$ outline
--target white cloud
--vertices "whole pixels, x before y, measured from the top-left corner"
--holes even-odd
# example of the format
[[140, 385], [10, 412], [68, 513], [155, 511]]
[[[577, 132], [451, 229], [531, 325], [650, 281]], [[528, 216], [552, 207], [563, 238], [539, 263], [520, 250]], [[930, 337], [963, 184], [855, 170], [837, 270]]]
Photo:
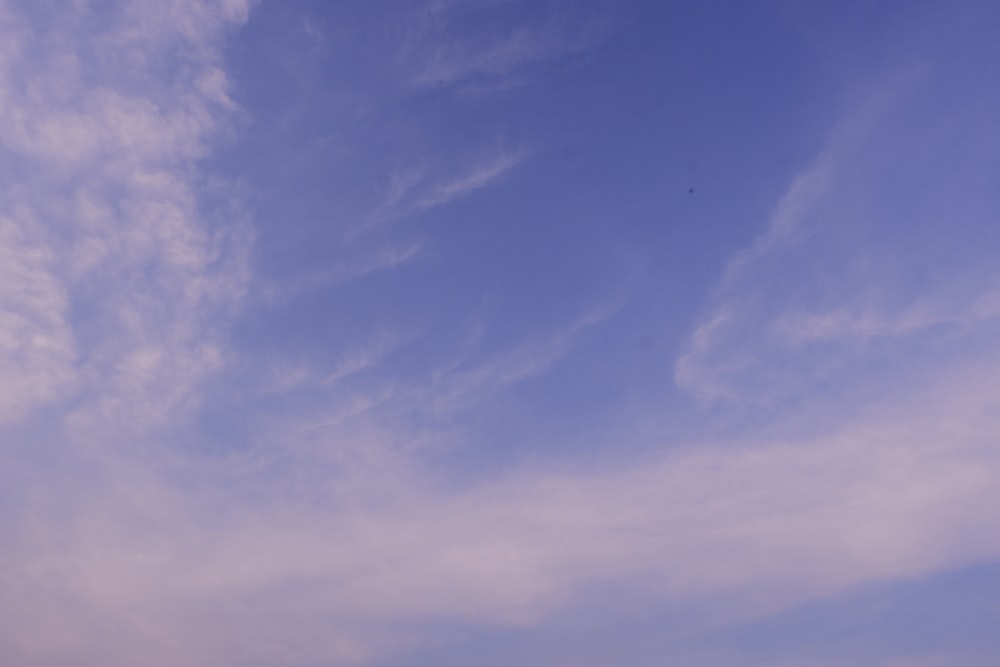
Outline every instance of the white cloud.
[[523, 160], [524, 153], [504, 150], [465, 169], [462, 173], [439, 177], [433, 179], [426, 177], [423, 169], [396, 169], [391, 172], [388, 192], [384, 201], [364, 224], [361, 230], [367, 230], [392, 220], [404, 218], [436, 208], [470, 195], [499, 181]]
[[21, 223], [0, 216], [0, 423], [21, 417], [33, 407], [53, 400], [70, 387], [75, 375], [73, 364], [76, 358], [75, 342], [67, 318], [69, 307], [67, 292], [58, 277], [54, 253], [42, 243], [33, 238], [31, 215], [22, 210], [13, 213], [21, 218]]
[[[516, 27], [502, 34], [448, 39], [434, 29], [405, 45], [404, 52], [407, 61], [418, 63], [418, 69], [412, 78], [412, 84], [421, 87], [430, 87], [468, 83], [480, 80], [504, 80], [531, 64], [556, 59], [583, 52], [595, 45], [603, 35], [603, 26], [596, 22], [571, 21], [566, 16], [557, 31], [554, 26], [531, 27], [527, 26]], [[570, 31], [566, 25], [577, 24]], [[428, 11], [439, 11], [443, 8], [434, 8]], [[494, 3], [476, 3], [481, 5]]]
[[[995, 356], [920, 382], [920, 389], [874, 406], [824, 434], [785, 440], [756, 436], [575, 470], [548, 466], [518, 471], [463, 490], [438, 489], [413, 461], [393, 467], [379, 459], [354, 471], [362, 485], [332, 484], [329, 470], [310, 477], [273, 469], [247, 479], [208, 477], [214, 483], [181, 491], [143, 465], [118, 468], [113, 484], [79, 504], [71, 525], [45, 515], [50, 532], [21, 543], [23, 559], [12, 564], [21, 592], [6, 598], [5, 618], [16, 608], [33, 620], [32, 627], [4, 623], [15, 645], [55, 633], [79, 656], [101, 655], [110, 664], [122, 664], [131, 646], [153, 641], [185, 647], [187, 665], [207, 664], [234, 645], [251, 661], [284, 658], [292, 665], [323, 659], [346, 665], [399, 648], [385, 630], [440, 620], [469, 623], [530, 623], [571, 602], [584, 585], [601, 580], [641, 586], [640, 598], [692, 603], [711, 621], [766, 613], [876, 579], [915, 576], [1000, 556], [994, 483], [1000, 462], [986, 443], [999, 426], [986, 384], [994, 381], [999, 360]], [[116, 642], [93, 644], [84, 636], [66, 636], [65, 625], [82, 613], [84, 623], [122, 621]], [[209, 637], [190, 621], [211, 613], [213, 636]], [[62, 591], [59, 601], [38, 591]], [[50, 548], [57, 533], [66, 547]], [[309, 619], [336, 619], [336, 623], [313, 624]]]
[[397, 246], [382, 245], [369, 255], [346, 261], [336, 262], [332, 267], [298, 275], [294, 278], [261, 287], [261, 292], [266, 301], [272, 304], [277, 304], [303, 292], [318, 289], [331, 289], [364, 277], [370, 274], [396, 268], [420, 257], [424, 246], [421, 242], [417, 241]]
[[336, 389], [347, 379], [378, 367], [389, 355], [416, 339], [417, 335], [404, 335], [383, 329], [375, 331], [366, 337], [362, 344], [351, 348], [343, 354], [332, 367], [328, 367], [315, 360], [276, 364], [266, 381], [261, 393], [267, 395], [285, 394], [290, 392], [313, 391]]
[[475, 166], [466, 173], [447, 181], [435, 185], [430, 192], [416, 201], [414, 205], [414, 213], [439, 206], [483, 188], [496, 181], [523, 159], [520, 154], [502, 153], [493, 160], [484, 164]]
[[452, 413], [486, 401], [500, 392], [525, 380], [544, 374], [571, 352], [577, 337], [586, 330], [605, 321], [614, 315], [623, 305], [619, 302], [610, 301], [592, 308], [567, 326], [538, 340], [521, 345], [487, 360], [471, 364], [464, 355], [433, 372], [430, 386], [417, 388], [416, 394], [420, 408], [442, 414]]
[[203, 202], [219, 195], [198, 184], [195, 163], [224, 129], [232, 109], [217, 43], [227, 29], [246, 15], [246, 2], [176, 2], [127, 2], [111, 6], [78, 3], [56, 10], [21, 14], [11, 6], [4, 10], [2, 26], [5, 48], [0, 79], [5, 101], [0, 110], [0, 144], [17, 164], [17, 177], [7, 179], [1, 198], [11, 257], [6, 270], [21, 277], [4, 282], [5, 300], [21, 305], [4, 321], [3, 339], [21, 340], [8, 358], [21, 360], [4, 370], [3, 386], [32, 385], [15, 400], [23, 409], [56, 398], [56, 387], [74, 387], [78, 394], [76, 426], [98, 429], [107, 418], [137, 426], [162, 422], [174, 407], [188, 401], [197, 382], [221, 363], [219, 310], [238, 301], [243, 290], [248, 232], [237, 223], [209, 221]]
[[981, 336], [996, 316], [996, 271], [990, 267], [982, 248], [968, 245], [944, 257], [938, 248], [949, 245], [949, 235], [987, 224], [978, 205], [989, 194], [974, 180], [949, 179], [944, 172], [985, 172], [992, 168], [977, 146], [995, 141], [989, 133], [964, 137], [938, 149], [934, 158], [912, 148], [918, 138], [951, 132], [963, 124], [948, 103], [935, 108], [922, 103], [923, 97], [942, 83], [928, 75], [895, 77], [847, 112], [814, 162], [795, 178], [763, 231], [751, 245], [730, 259], [674, 370], [676, 383], [702, 401], [774, 406], [813, 393], [813, 388], [872, 379], [866, 366], [875, 366], [867, 356], [878, 343], [881, 361], [913, 362], [919, 345], [927, 345], [944, 336]]

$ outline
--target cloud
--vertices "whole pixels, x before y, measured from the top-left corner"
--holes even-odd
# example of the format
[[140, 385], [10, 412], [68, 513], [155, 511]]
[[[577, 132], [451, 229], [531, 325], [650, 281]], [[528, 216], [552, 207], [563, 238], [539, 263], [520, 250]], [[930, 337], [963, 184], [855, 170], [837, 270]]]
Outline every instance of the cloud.
[[[54, 16], [41, 11], [29, 18], [8, 7], [3, 25], [8, 48], [0, 75], [7, 100], [0, 114], [0, 142], [18, 164], [18, 178], [9, 179], [2, 195], [5, 233], [15, 254], [7, 270], [21, 277], [4, 282], [5, 298], [19, 307], [4, 321], [4, 340], [35, 341], [10, 357], [20, 359], [20, 370], [8, 367], [4, 384], [16, 382], [16, 373], [30, 373], [34, 387], [17, 400], [22, 409], [67, 396], [69, 386], [83, 399], [76, 412], [79, 428], [116, 416], [135, 425], [161, 423], [176, 406], [189, 399], [194, 385], [222, 362], [218, 336], [225, 317], [217, 315], [240, 299], [245, 281], [245, 258], [249, 237], [248, 228], [227, 222], [215, 224], [202, 204], [215, 198], [220, 214], [227, 206], [225, 192], [196, 187], [194, 164], [225, 129], [233, 108], [215, 40], [246, 14], [246, 3], [132, 2], [103, 8], [79, 2]], [[154, 85], [149, 74], [153, 68], [164, 82]]]
[[[533, 64], [562, 58], [588, 50], [602, 39], [605, 31], [600, 22], [572, 20], [580, 17], [564, 17], [560, 23], [540, 26], [517, 26], [485, 36], [451, 37], [437, 30], [430, 30], [404, 45], [404, 54], [408, 61], [418, 63], [418, 68], [411, 80], [413, 85], [422, 88], [506, 79]], [[480, 8], [499, 3], [487, 2], [469, 3]], [[448, 8], [437, 6], [427, 11], [438, 12]]]
[[[785, 440], [747, 434], [742, 441], [682, 447], [636, 460], [570, 468], [549, 465], [509, 471], [486, 483], [450, 490], [437, 486], [414, 461], [393, 468], [380, 459], [354, 471], [362, 485], [332, 483], [331, 470], [306, 478], [272, 469], [243, 478], [207, 476], [211, 484], [181, 490], [143, 464], [120, 466], [112, 485], [80, 502], [70, 524], [31, 508], [48, 529], [19, 544], [22, 559], [7, 564], [19, 587], [5, 599], [5, 621], [15, 608], [21, 621], [4, 622], [9, 646], [27, 646], [33, 637], [61, 637], [65, 648], [85, 661], [98, 654], [109, 664], [123, 664], [136, 646], [180, 646], [189, 652], [185, 664], [208, 664], [230, 649], [247, 659], [354, 664], [410, 645], [406, 630], [435, 622], [523, 624], [570, 604], [587, 583], [605, 581], [634, 588], [641, 598], [684, 602], [708, 623], [766, 613], [875, 579], [910, 577], [1000, 555], [1000, 543], [989, 528], [998, 520], [992, 487], [1000, 462], [986, 443], [998, 427], [990, 395], [982, 389], [995, 376], [1000, 360], [994, 356], [919, 384], [920, 389], [875, 406], [825, 433]], [[112, 643], [95, 643], [67, 628], [114, 622], [120, 636]], [[212, 636], [202, 631], [199, 619], [211, 617]], [[387, 628], [399, 628], [403, 640], [389, 638]]]
[[69, 307], [67, 292], [58, 277], [55, 258], [51, 250], [21, 227], [32, 227], [30, 219], [19, 224], [5, 217], [0, 217], [0, 379], [0, 422], [8, 422], [22, 416], [32, 408], [52, 401], [70, 388], [75, 376], [73, 365], [76, 357], [75, 342], [67, 318]]
[[[213, 665], [222, 657], [252, 662], [360, 664], [423, 645], [437, 624], [533, 624], [575, 602], [595, 581], [629, 590], [639, 604], [664, 601], [685, 605], [705, 627], [772, 612], [871, 580], [914, 576], [1000, 556], [1000, 544], [989, 529], [999, 518], [991, 500], [999, 461], [987, 444], [998, 426], [989, 388], [1000, 366], [997, 350], [989, 347], [966, 363], [931, 369], [911, 386], [843, 419], [745, 432], [732, 440], [663, 444], [651, 439], [643, 456], [560, 463], [553, 461], [507, 470], [473, 484], [444, 484], [421, 453], [406, 446], [421, 437], [432, 447], [448, 434], [419, 432], [383, 415], [349, 422], [326, 411], [327, 427], [291, 414], [270, 423], [252, 448], [230, 452], [218, 460], [191, 453], [162, 456], [75, 453], [68, 467], [47, 471], [61, 491], [22, 498], [19, 510], [32, 523], [3, 554], [7, 582], [0, 613], [8, 657], [45, 656], [57, 663], [72, 654], [75, 664], [129, 664], [154, 650], [162, 664]], [[479, 364], [458, 366], [424, 396], [395, 391], [369, 399], [428, 410], [443, 398], [453, 408], [542, 371], [564, 355], [575, 334], [608, 317], [609, 309], [597, 309], [548, 343]], [[337, 366], [334, 382], [373, 365], [393, 344], [377, 337]], [[75, 478], [79, 465], [96, 471], [104, 481], [97, 485]]]
[[363, 226], [363, 231], [392, 220], [405, 218], [443, 206], [461, 198], [466, 197], [499, 181], [524, 159], [524, 152], [511, 152], [505, 150], [465, 169], [462, 173], [431, 179], [426, 177], [421, 169], [393, 170], [390, 175], [390, 182], [386, 198]]
[[331, 289], [354, 281], [376, 272], [393, 269], [420, 257], [423, 247], [422, 242], [417, 241], [398, 246], [382, 245], [370, 255], [336, 263], [329, 268], [297, 275], [295, 278], [263, 285], [259, 288], [264, 299], [271, 304], [277, 304], [304, 292], [319, 289]]
[[795, 312], [786, 314], [772, 324], [773, 334], [789, 345], [804, 345], [815, 342], [857, 340], [863, 342], [884, 338], [896, 338], [918, 334], [934, 328], [945, 328], [971, 330], [987, 324], [1000, 315], [1000, 290], [985, 285], [980, 292], [969, 296], [951, 297], [938, 295], [916, 301], [892, 312], [872, 308], [860, 311], [842, 307], [820, 313]]
[[481, 404], [500, 392], [530, 378], [542, 375], [570, 354], [578, 336], [588, 329], [606, 321], [622, 308], [622, 302], [610, 301], [594, 307], [560, 330], [532, 342], [523, 344], [487, 360], [471, 363], [467, 355], [461, 356], [433, 372], [429, 386], [416, 389], [418, 404], [433, 413], [447, 414]]
[[312, 391], [335, 388], [346, 379], [378, 366], [385, 358], [415, 339], [416, 335], [402, 335], [384, 330], [378, 330], [368, 336], [362, 345], [352, 349], [343, 355], [332, 369], [325, 368], [314, 361], [309, 363], [304, 362], [278, 365], [272, 372], [265, 384], [264, 394], [282, 394], [307, 390]]
[[418, 212], [440, 206], [481, 189], [496, 181], [521, 161], [523, 155], [516, 153], [502, 153], [493, 160], [474, 167], [467, 172], [457, 177], [434, 185], [427, 194], [416, 201], [413, 206], [413, 212]]
[[[67, 542], [108, 563], [134, 556], [115, 552], [107, 530], [75, 510], [78, 500], [100, 516], [102, 503], [112, 497], [129, 504], [138, 516], [170, 495], [150, 469], [118, 458], [123, 449], [143, 452], [151, 460], [165, 453], [155, 433], [186, 418], [204, 380], [224, 364], [223, 333], [245, 290], [250, 233], [224, 185], [202, 176], [198, 163], [227, 131], [234, 110], [221, 64], [220, 38], [246, 16], [247, 2], [67, 2], [56, 7], [5, 4], [0, 10], [0, 92], [0, 146], [6, 166], [0, 194], [1, 273], [0, 364], [0, 457], [6, 498], [0, 522], [11, 531], [0, 552], [6, 574], [2, 579], [2, 662], [22, 664], [93, 664], [101, 658], [73, 655], [73, 647], [108, 645], [123, 662], [189, 663], [189, 649], [156, 641], [149, 625], [151, 645], [109, 626], [111, 604], [82, 611], [71, 588], [47, 587], [53, 567], [74, 555], [59, 555]], [[125, 596], [132, 581], [110, 579], [81, 582], [84, 592], [106, 583], [111, 598]], [[58, 520], [34, 502], [44, 496], [43, 505], [69, 521]], [[136, 630], [138, 624], [120, 617], [114, 621]], [[150, 645], [161, 650], [158, 658], [149, 659]]]
[[[759, 238], [729, 261], [674, 370], [677, 384], [705, 403], [778, 406], [798, 396], [815, 395], [811, 387], [843, 388], [844, 384], [873, 380], [870, 369], [884, 363], [905, 365], [949, 336], [985, 336], [995, 318], [997, 276], [981, 248], [956, 242], [982, 227], [987, 190], [972, 174], [990, 171], [992, 162], [976, 145], [995, 145], [995, 133], [984, 131], [959, 132], [965, 124], [951, 102], [925, 104], [926, 97], [949, 85], [942, 74], [890, 76], [858, 103], [852, 104], [817, 158], [794, 179]], [[915, 137], [941, 137], [932, 148], [914, 148]]]
[[813, 212], [823, 205], [836, 185], [835, 180], [846, 168], [843, 163], [871, 134], [873, 121], [898, 92], [898, 84], [890, 84], [857, 109], [853, 109], [832, 133], [827, 145], [808, 167], [796, 176], [776, 207], [763, 232], [746, 248], [737, 253], [728, 261], [714, 290], [711, 303], [701, 317], [690, 337], [687, 349], [677, 360], [674, 377], [679, 386], [705, 401], [736, 400], [745, 395], [730, 378], [739, 377], [755, 364], [750, 352], [740, 349], [738, 345], [722, 354], [717, 351], [740, 329], [743, 336], [751, 318], [763, 309], [753, 288], [769, 276], [760, 277], [761, 267], [767, 268], [772, 257], [783, 252], [808, 232]]

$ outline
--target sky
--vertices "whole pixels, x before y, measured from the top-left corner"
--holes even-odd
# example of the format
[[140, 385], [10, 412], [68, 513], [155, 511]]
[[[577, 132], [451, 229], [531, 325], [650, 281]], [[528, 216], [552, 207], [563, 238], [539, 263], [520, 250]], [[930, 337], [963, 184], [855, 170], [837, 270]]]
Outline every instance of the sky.
[[16, 667], [608, 667], [986, 667], [1000, 663], [1000, 129], [1000, 5], [984, 0], [821, 3], [797, 0], [0, 0], [0, 664]]

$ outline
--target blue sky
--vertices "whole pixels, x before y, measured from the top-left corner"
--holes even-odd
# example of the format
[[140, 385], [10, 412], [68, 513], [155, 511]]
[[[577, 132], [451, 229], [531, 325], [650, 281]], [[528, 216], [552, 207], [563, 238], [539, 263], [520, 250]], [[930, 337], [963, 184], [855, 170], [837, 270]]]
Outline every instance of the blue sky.
[[602, 666], [781, 667], [984, 667], [1000, 661], [1000, 490], [1000, 270], [999, 10], [989, 2], [673, 2], [589, 0], [262, 0], [0, 2], [0, 663], [29, 667], [279, 665], [294, 667]]

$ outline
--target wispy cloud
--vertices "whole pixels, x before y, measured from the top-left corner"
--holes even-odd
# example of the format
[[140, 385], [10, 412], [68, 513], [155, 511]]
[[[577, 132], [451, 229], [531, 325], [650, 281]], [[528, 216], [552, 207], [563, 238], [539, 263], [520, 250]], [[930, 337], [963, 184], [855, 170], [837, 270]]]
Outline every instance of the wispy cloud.
[[[548, 26], [519, 26], [502, 33], [473, 39], [447, 39], [435, 32], [424, 35], [423, 39], [407, 45], [404, 51], [409, 60], [419, 63], [419, 68], [412, 78], [412, 84], [422, 87], [460, 84], [486, 80], [502, 80], [516, 74], [525, 67], [540, 62], [566, 57], [586, 51], [600, 41], [605, 31], [603, 25], [595, 21], [587, 22], [568, 30], [568, 21]], [[440, 7], [428, 11], [440, 11], [446, 8]], [[480, 5], [495, 3], [473, 3]]]
[[75, 377], [76, 345], [68, 318], [70, 306], [66, 289], [59, 278], [57, 262], [53, 252], [37, 236], [38, 229], [29, 216], [20, 211], [21, 224], [0, 216], [0, 339], [0, 422], [7, 422], [22, 416], [33, 407], [50, 402], [69, 389]]
[[493, 160], [473, 167], [469, 171], [454, 178], [434, 185], [427, 194], [416, 201], [413, 206], [413, 212], [422, 211], [442, 205], [481, 189], [496, 181], [521, 161], [523, 154], [519, 153], [502, 153]]
[[416, 241], [400, 246], [383, 245], [368, 256], [362, 255], [352, 260], [342, 260], [327, 268], [310, 272], [304, 272], [286, 280], [273, 282], [259, 287], [262, 296], [268, 303], [277, 304], [304, 292], [320, 289], [331, 289], [354, 281], [376, 272], [389, 270], [403, 265], [420, 257], [423, 247], [421, 242]]
[[[675, 381], [702, 400], [773, 404], [804, 390], [807, 384], [859, 373], [865, 344], [881, 339], [932, 335], [946, 328], [971, 335], [994, 317], [996, 275], [981, 261], [955, 257], [950, 276], [915, 293], [908, 285], [925, 283], [920, 256], [929, 256], [933, 242], [902, 255], [885, 238], [905, 238], [908, 230], [921, 229], [928, 237], [941, 232], [941, 216], [956, 215], [929, 203], [917, 213], [901, 192], [877, 186], [885, 174], [894, 173], [911, 137], [955, 120], [940, 110], [935, 114], [916, 103], [917, 92], [936, 85], [932, 78], [894, 77], [847, 113], [816, 160], [794, 179], [759, 238], [728, 261], [711, 300], [675, 365]], [[957, 143], [949, 148], [957, 165], [980, 160], [971, 145]], [[984, 193], [957, 183], [954, 202], [979, 200]], [[925, 172], [907, 172], [914, 185], [936, 177], [930, 164]], [[797, 274], [795, 283], [782, 282], [781, 275]], [[974, 216], [961, 224], [977, 224]]]
[[320, 390], [334, 387], [350, 377], [377, 366], [389, 355], [417, 338], [416, 334], [404, 335], [379, 329], [367, 337], [363, 344], [347, 351], [341, 357], [331, 368], [326, 368], [314, 361], [310, 362], [284, 363], [273, 368], [266, 381], [262, 394], [281, 394], [306, 390]]
[[520, 382], [547, 372], [557, 363], [569, 355], [578, 336], [588, 329], [598, 325], [612, 317], [623, 305], [617, 301], [611, 301], [598, 305], [558, 331], [531, 343], [524, 344], [488, 360], [471, 363], [466, 359], [460, 359], [433, 373], [430, 386], [417, 391], [424, 408], [437, 413], [450, 413], [490, 399], [495, 394]]
[[[147, 467], [131, 467], [115, 453], [144, 449], [150, 460], [162, 454], [156, 433], [189, 417], [203, 381], [224, 364], [224, 331], [245, 290], [250, 231], [232, 206], [223, 187], [207, 188], [196, 164], [226, 132], [234, 110], [221, 64], [221, 36], [246, 17], [247, 3], [227, 2], [172, 2], [70, 3], [56, 7], [5, 4], [0, 10], [0, 92], [0, 140], [8, 166], [0, 192], [0, 303], [0, 426], [4, 487], [12, 493], [0, 520], [15, 531], [0, 550], [6, 576], [0, 584], [2, 662], [73, 662], [74, 645], [112, 641], [103, 611], [80, 615], [58, 606], [74, 596], [50, 577], [60, 557], [59, 531], [90, 553], [115, 551], [99, 521], [78, 514], [68, 523], [53, 524], [35, 500], [68, 517], [77, 499], [117, 494], [125, 481], [116, 474], [129, 467], [136, 481], [153, 477]], [[142, 513], [169, 496], [160, 480], [134, 487], [118, 498]], [[190, 649], [162, 644], [162, 661], [188, 661]], [[141, 646], [124, 637], [113, 652], [140, 657]], [[107, 590], [113, 598], [125, 595], [130, 582], [121, 579]], [[91, 592], [110, 580], [88, 579], [78, 583]], [[37, 607], [16, 609], [34, 595]], [[94, 664], [95, 648], [79, 664]], [[58, 477], [59, 493], [44, 490]]]
[[[432, 619], [469, 622], [526, 623], [569, 603], [578, 587], [594, 580], [641, 581], [645, 594], [689, 604], [721, 595], [726, 604], [697, 603], [705, 623], [766, 613], [876, 578], [911, 576], [1000, 554], [1000, 544], [989, 529], [1000, 518], [989, 500], [1000, 461], [950, 425], [960, 419], [985, 436], [997, 427], [991, 400], [976, 386], [996, 371], [996, 356], [965, 368], [947, 384], [920, 384], [926, 388], [877, 406], [827, 435], [788, 440], [724, 443], [575, 471], [552, 468], [513, 471], [464, 491], [437, 490], [417, 467], [361, 469], [365, 490], [333, 493], [327, 475], [296, 478], [310, 490], [246, 479], [226, 498], [209, 489], [183, 494], [139, 468], [81, 506], [58, 556], [39, 535], [20, 547], [33, 554], [31, 572], [19, 568], [21, 589], [4, 598], [33, 624], [4, 623], [13, 645], [26, 646], [30, 636], [59, 638], [65, 650], [119, 661], [145, 643], [184, 646], [190, 665], [210, 664], [221, 651], [236, 650], [258, 659], [285, 659], [297, 664], [323, 659], [350, 665], [401, 647], [384, 630]], [[69, 623], [93, 623], [122, 620], [116, 641], [98, 645], [68, 631]], [[79, 619], [60, 602], [38, 592], [41, 585], [102, 614]], [[953, 412], [954, 400], [940, 401], [961, 385], [964, 414]], [[203, 612], [213, 615], [213, 633], [206, 636], [195, 621]], [[308, 619], [338, 617], [335, 633]], [[902, 424], [892, 416], [900, 410], [926, 418]], [[281, 495], [261, 499], [262, 488]]]
[[[88, 401], [77, 413], [81, 423], [118, 415], [135, 425], [164, 419], [173, 406], [188, 399], [192, 386], [221, 362], [216, 315], [206, 313], [238, 301], [243, 290], [248, 231], [237, 223], [213, 228], [197, 201], [209, 192], [198, 192], [192, 166], [225, 127], [232, 108], [215, 45], [217, 38], [245, 13], [245, 3], [171, 3], [169, 12], [162, 4], [139, 2], [98, 9], [80, 3], [55, 16], [28, 18], [8, 9], [4, 41], [18, 46], [3, 62], [2, 82], [8, 98], [0, 115], [0, 141], [21, 163], [19, 182], [9, 182], [3, 197], [8, 228], [20, 246], [18, 265], [33, 275], [27, 283], [5, 282], [5, 289], [21, 292], [10, 297], [46, 310], [34, 317], [33, 331], [23, 330], [29, 320], [10, 321], [10, 336], [34, 341], [32, 376], [51, 385], [74, 376]], [[172, 72], [164, 83], [153, 85], [140, 69], [152, 59]], [[44, 33], [50, 48], [36, 52], [25, 37]], [[84, 58], [103, 63], [104, 70], [82, 66]], [[136, 56], [121, 60], [114, 48]], [[105, 27], [94, 33], [95, 20]]]
[[525, 155], [523, 151], [509, 151], [505, 150], [471, 166], [459, 173], [435, 178], [425, 176], [424, 171], [417, 169], [391, 171], [389, 187], [385, 199], [363, 226], [363, 231], [396, 219], [404, 218], [431, 210], [472, 194], [497, 182], [521, 162]]

